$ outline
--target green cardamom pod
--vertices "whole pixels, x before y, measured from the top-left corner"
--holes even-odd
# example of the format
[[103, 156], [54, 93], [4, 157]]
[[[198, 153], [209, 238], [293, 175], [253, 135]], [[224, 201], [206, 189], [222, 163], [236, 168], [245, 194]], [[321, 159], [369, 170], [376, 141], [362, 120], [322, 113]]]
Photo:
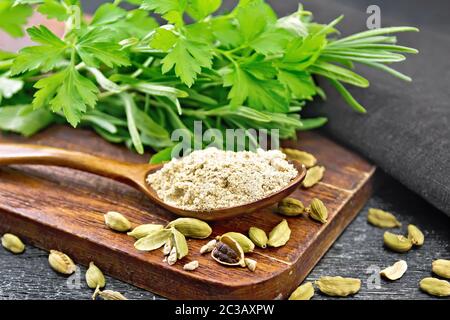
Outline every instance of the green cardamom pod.
[[432, 262], [432, 271], [437, 275], [445, 278], [450, 279], [450, 260], [440, 259], [439, 259]]
[[323, 177], [325, 171], [325, 167], [321, 166], [316, 166], [307, 170], [307, 172], [302, 184], [304, 188], [309, 188], [313, 186], [320, 181]]
[[385, 246], [394, 251], [402, 253], [405, 252], [409, 251], [412, 247], [412, 242], [407, 238], [402, 235], [399, 235], [391, 233], [387, 231], [384, 234], [384, 242]]
[[19, 237], [9, 233], [7, 233], [2, 236], [1, 241], [3, 247], [9, 251], [15, 254], [19, 254], [24, 252], [25, 248], [24, 244]]
[[267, 246], [268, 237], [267, 236], [265, 231], [256, 227], [250, 227], [248, 234], [249, 234], [249, 237], [253, 243], [257, 246], [261, 248], [266, 248]]
[[97, 288], [92, 297], [92, 298], [94, 301], [97, 297], [98, 296], [102, 298], [104, 300], [129, 300], [119, 292], [110, 290], [106, 290], [102, 291]]
[[269, 238], [267, 244], [268, 245], [272, 247], [279, 247], [285, 245], [288, 241], [290, 239], [291, 231], [286, 220], [284, 219], [276, 226], [275, 226], [269, 234]]
[[311, 282], [307, 282], [307, 283], [300, 285], [296, 290], [292, 292], [288, 300], [310, 300], [314, 295], [314, 288]]
[[414, 225], [410, 224], [407, 229], [408, 231], [408, 238], [412, 243], [414, 245], [419, 246], [423, 245], [424, 241], [424, 234]]
[[156, 231], [158, 231], [164, 228], [164, 226], [163, 225], [155, 224], [144, 224], [138, 226], [132, 230], [133, 231], [127, 233], [127, 235], [131, 236], [138, 240], [139, 239], [149, 235], [150, 234]]
[[244, 252], [244, 253], [253, 252], [255, 245], [248, 237], [241, 233], [235, 232], [228, 232], [224, 234], [224, 235], [232, 238], [238, 242]]
[[244, 256], [244, 253], [238, 242], [232, 238], [224, 235], [220, 237], [220, 241], [217, 241], [214, 249], [212, 250], [211, 255], [212, 258], [219, 263], [229, 266], [237, 266], [246, 267]]
[[296, 160], [303, 164], [307, 168], [309, 168], [315, 166], [317, 162], [317, 159], [311, 154], [307, 152], [295, 149], [287, 148], [281, 148], [281, 151], [286, 155], [289, 160]]
[[327, 221], [328, 215], [328, 211], [327, 209], [321, 200], [317, 198], [312, 199], [312, 200], [308, 211], [311, 218], [322, 223], [326, 223]]
[[51, 250], [48, 259], [49, 263], [53, 270], [60, 273], [64, 274], [69, 275], [75, 272], [76, 270], [76, 266], [71, 258], [67, 255], [59, 251], [53, 250]]
[[193, 218], [179, 218], [167, 224], [167, 228], [175, 227], [179, 231], [185, 236], [189, 238], [193, 238], [202, 239], [209, 237], [211, 235], [212, 231], [211, 227], [205, 222], [201, 220]]
[[171, 236], [172, 233], [170, 229], [162, 229], [151, 234], [136, 241], [134, 245], [134, 246], [137, 250], [144, 251], [151, 251], [162, 247]]
[[422, 279], [419, 284], [420, 288], [425, 292], [431, 295], [436, 296], [443, 297], [450, 296], [450, 283], [447, 281], [431, 277], [427, 277], [427, 278]]
[[277, 212], [284, 215], [289, 216], [297, 216], [304, 213], [305, 209], [303, 203], [299, 200], [292, 198], [289, 197], [282, 200], [278, 203], [278, 208]]
[[105, 286], [106, 282], [105, 278], [102, 272], [94, 263], [95, 262], [90, 262], [89, 267], [87, 271], [85, 276], [88, 287], [92, 289], [101, 288]]
[[407, 270], [407, 265], [406, 261], [402, 260], [399, 260], [391, 266], [388, 267], [380, 271], [380, 274], [390, 280], [396, 280], [400, 279]]
[[332, 296], [336, 296], [345, 297], [356, 293], [360, 290], [361, 284], [361, 280], [354, 278], [344, 278], [339, 276], [335, 277], [329, 277], [325, 276], [327, 277], [322, 277], [318, 280], [315, 283], [321, 292], [327, 295]]
[[118, 212], [111, 211], [104, 215], [105, 222], [108, 227], [113, 230], [120, 232], [125, 232], [131, 229], [131, 224], [127, 218]]
[[401, 224], [394, 215], [388, 212], [379, 209], [371, 208], [370, 208], [368, 212], [368, 214], [367, 218], [368, 222], [377, 227], [382, 228], [390, 228], [401, 227]]
[[187, 256], [188, 252], [188, 245], [185, 236], [179, 231], [175, 228], [171, 228], [172, 234], [173, 244], [176, 249], [177, 253], [177, 259], [181, 259], [186, 256]]

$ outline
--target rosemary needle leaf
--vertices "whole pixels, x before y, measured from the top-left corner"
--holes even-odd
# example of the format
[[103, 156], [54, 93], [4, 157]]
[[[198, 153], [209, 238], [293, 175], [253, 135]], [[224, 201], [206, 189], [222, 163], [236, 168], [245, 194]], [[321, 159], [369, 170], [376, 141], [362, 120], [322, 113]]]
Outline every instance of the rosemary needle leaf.
[[330, 78], [328, 79], [331, 83], [342, 96], [347, 103], [356, 111], [360, 113], [365, 113], [367, 112], [365, 108], [360, 104], [359, 104], [356, 100], [344, 86], [338, 81]]

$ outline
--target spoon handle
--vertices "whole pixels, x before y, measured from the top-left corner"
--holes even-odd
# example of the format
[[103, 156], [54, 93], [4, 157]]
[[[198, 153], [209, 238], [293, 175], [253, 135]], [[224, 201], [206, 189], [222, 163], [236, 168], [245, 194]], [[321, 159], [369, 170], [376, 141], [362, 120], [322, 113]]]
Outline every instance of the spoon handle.
[[0, 143], [0, 165], [21, 164], [53, 165], [71, 168], [92, 173], [127, 183], [134, 183], [141, 172], [142, 174], [144, 167], [148, 168], [149, 164], [138, 164], [122, 162], [110, 159], [95, 156], [84, 153], [55, 148], [36, 145], [16, 144], [6, 144]]

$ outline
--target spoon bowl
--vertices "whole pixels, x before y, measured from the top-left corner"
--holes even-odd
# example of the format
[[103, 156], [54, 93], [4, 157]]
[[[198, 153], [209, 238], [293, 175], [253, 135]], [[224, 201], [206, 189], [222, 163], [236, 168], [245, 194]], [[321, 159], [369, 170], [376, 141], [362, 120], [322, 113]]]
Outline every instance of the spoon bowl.
[[288, 185], [277, 191], [259, 200], [238, 206], [216, 209], [208, 211], [199, 211], [187, 210], [172, 206], [162, 201], [158, 196], [156, 192], [146, 181], [147, 176], [162, 168], [163, 164], [140, 164], [124, 162], [114, 160], [83, 153], [56, 148], [35, 145], [15, 144], [0, 144], [0, 165], [21, 164], [30, 164], [62, 166], [88, 172], [113, 179], [127, 184], [138, 189], [147, 195], [150, 200], [160, 206], [177, 215], [185, 217], [191, 217], [209, 221], [225, 219], [259, 210], [275, 204], [295, 191], [303, 180], [306, 174], [306, 168], [297, 161], [291, 161], [298, 173], [296, 177], [290, 181]]

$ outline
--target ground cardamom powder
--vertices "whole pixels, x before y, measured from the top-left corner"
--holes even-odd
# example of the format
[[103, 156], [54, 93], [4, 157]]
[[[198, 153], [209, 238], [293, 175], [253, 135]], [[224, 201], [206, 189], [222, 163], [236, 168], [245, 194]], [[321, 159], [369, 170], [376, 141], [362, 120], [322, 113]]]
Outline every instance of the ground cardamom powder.
[[244, 151], [235, 152], [220, 150], [216, 148], [207, 148], [207, 149], [195, 151], [185, 157], [173, 160], [165, 164], [163, 168], [147, 177], [147, 181], [163, 201], [173, 206], [189, 210], [204, 211], [241, 205], [259, 200], [285, 187], [297, 174], [296, 168], [285, 159], [285, 154], [278, 150], [265, 151], [259, 148], [256, 152]]

